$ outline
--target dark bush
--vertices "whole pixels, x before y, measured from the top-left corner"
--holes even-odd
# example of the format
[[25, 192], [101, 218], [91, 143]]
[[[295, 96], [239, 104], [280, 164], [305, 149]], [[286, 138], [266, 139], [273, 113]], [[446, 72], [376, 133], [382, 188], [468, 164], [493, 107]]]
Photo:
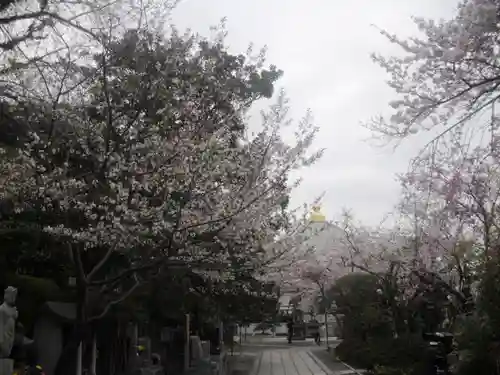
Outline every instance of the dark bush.
[[426, 345], [421, 337], [413, 335], [403, 336], [403, 337], [388, 339], [379, 339], [373, 338], [366, 341], [345, 339], [336, 349], [336, 354], [338, 358], [355, 367], [371, 370], [373, 370], [377, 367], [384, 367], [394, 369], [401, 369], [413, 375], [428, 375], [425, 373], [426, 357]]
[[373, 362], [371, 356], [370, 349], [366, 343], [360, 340], [352, 339], [344, 339], [335, 349], [335, 355], [341, 360], [349, 364], [354, 367], [358, 368], [369, 369], [373, 368]]
[[460, 359], [456, 366], [455, 373], [458, 375], [469, 375], [496, 374], [498, 367], [498, 356], [500, 352], [500, 348], [498, 336], [496, 335], [497, 329], [491, 325], [491, 321], [487, 317], [476, 314], [463, 318], [456, 334], [457, 350]]

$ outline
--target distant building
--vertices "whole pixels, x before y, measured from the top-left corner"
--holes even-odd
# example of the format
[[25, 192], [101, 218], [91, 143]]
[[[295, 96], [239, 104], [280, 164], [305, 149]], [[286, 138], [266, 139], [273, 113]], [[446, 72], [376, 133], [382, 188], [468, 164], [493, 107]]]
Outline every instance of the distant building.
[[282, 316], [283, 315], [291, 315], [293, 311], [294, 307], [294, 300], [297, 296], [299, 292], [296, 288], [283, 287], [280, 291], [279, 306], [279, 310]]
[[[303, 246], [303, 250], [298, 253], [306, 253], [302, 260], [307, 262], [308, 257], [313, 262], [322, 261], [322, 258], [329, 262], [333, 259], [332, 267], [343, 268], [341, 256], [342, 254], [342, 249], [345, 249], [341, 242], [344, 234], [341, 228], [328, 221], [321, 211], [319, 206], [314, 206], [310, 215], [309, 223], [306, 229], [302, 235], [305, 241], [299, 246]], [[293, 309], [293, 299], [301, 295], [302, 290], [293, 286], [291, 287], [282, 287], [280, 301], [280, 312], [289, 314]], [[314, 296], [309, 296], [298, 301], [297, 307], [307, 314], [313, 307], [314, 303]], [[334, 252], [338, 252], [338, 259], [334, 256]]]
[[315, 206], [312, 210], [310, 217], [310, 221], [305, 233], [307, 239], [304, 244], [305, 247], [310, 249], [312, 258], [320, 260], [323, 257], [330, 259], [332, 258], [332, 253], [337, 252], [339, 253], [339, 263], [340, 261], [340, 255], [345, 248], [342, 243], [344, 234], [343, 230], [331, 222], [326, 220], [326, 217], [321, 212], [319, 207]]

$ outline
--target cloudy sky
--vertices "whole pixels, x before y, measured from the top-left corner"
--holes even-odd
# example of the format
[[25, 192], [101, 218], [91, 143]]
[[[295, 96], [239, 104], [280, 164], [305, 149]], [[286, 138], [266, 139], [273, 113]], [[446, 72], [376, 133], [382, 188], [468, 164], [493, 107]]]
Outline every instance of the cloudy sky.
[[387, 55], [400, 52], [378, 33], [372, 24], [401, 36], [415, 35], [416, 30], [410, 18], [412, 15], [436, 18], [449, 18], [454, 12], [457, 0], [237, 0], [182, 0], [172, 15], [173, 22], [180, 28], [189, 28], [206, 36], [210, 26], [218, 24], [222, 17], [227, 17], [228, 43], [232, 51], [244, 53], [251, 41], [258, 47], [268, 46], [268, 61], [283, 70], [285, 74], [278, 85], [284, 88], [290, 97], [294, 115], [298, 118], [308, 108], [312, 109], [317, 124], [321, 129], [315, 146], [327, 149], [322, 160], [302, 174], [304, 182], [293, 194], [293, 204], [309, 202], [324, 192], [322, 210], [328, 218], [335, 219], [343, 208], [351, 208], [357, 218], [371, 225], [378, 224], [398, 201], [399, 188], [395, 175], [406, 170], [410, 158], [418, 150], [415, 139], [397, 149], [376, 147], [367, 140], [371, 134], [359, 124], [385, 111], [393, 93], [385, 84], [386, 74], [370, 60], [370, 52], [379, 52]]

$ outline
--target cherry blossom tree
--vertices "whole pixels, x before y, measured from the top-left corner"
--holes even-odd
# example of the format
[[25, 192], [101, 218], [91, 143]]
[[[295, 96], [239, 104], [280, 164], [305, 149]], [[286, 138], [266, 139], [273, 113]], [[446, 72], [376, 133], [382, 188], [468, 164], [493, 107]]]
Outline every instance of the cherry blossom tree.
[[[390, 74], [389, 84], [400, 96], [389, 104], [395, 110], [390, 118], [380, 118], [369, 124], [372, 129], [391, 138], [402, 139], [422, 131], [430, 131], [432, 145], [417, 157], [414, 168], [417, 172], [408, 174], [403, 180], [404, 187], [413, 186], [406, 190], [406, 212], [412, 212], [412, 220], [416, 227], [416, 245], [421, 253], [443, 247], [441, 253], [447, 255], [453, 253], [452, 248], [463, 240], [464, 232], [468, 237], [479, 235], [487, 247], [493, 223], [491, 219], [491, 204], [476, 203], [477, 208], [471, 209], [475, 199], [491, 202], [496, 189], [492, 186], [485, 188], [484, 179], [490, 180], [485, 184], [494, 184], [495, 178], [485, 178], [492, 173], [498, 140], [495, 104], [497, 97], [498, 67], [496, 63], [498, 51], [498, 38], [497, 1], [460, 1], [455, 15], [450, 20], [438, 21], [415, 18], [415, 23], [421, 33], [421, 37], [404, 40], [386, 31], [380, 31], [391, 42], [402, 48], [403, 56], [387, 58], [374, 53], [373, 59]], [[442, 257], [436, 253], [424, 255], [428, 263]], [[487, 130], [487, 134], [480, 132], [479, 128]], [[472, 124], [471, 132], [465, 127]], [[421, 248], [425, 241], [427, 249]], [[483, 190], [479, 194], [475, 189]], [[490, 217], [484, 222], [484, 216]]]
[[[65, 247], [70, 256], [77, 282], [79, 337], [88, 321], [101, 317], [150, 279], [175, 267], [186, 267], [207, 277], [230, 280], [235, 277], [233, 269], [259, 270], [269, 261], [266, 249], [274, 244], [279, 231], [287, 232], [289, 221], [284, 205], [294, 184], [287, 181], [290, 173], [314, 162], [322, 153], [309, 151], [316, 129], [309, 114], [297, 125], [296, 144], [286, 144], [281, 137], [281, 132], [292, 123], [287, 119], [288, 104], [284, 94], [279, 94], [275, 104], [262, 113], [262, 130], [252, 138], [245, 133], [244, 115], [253, 101], [272, 94], [272, 83], [281, 74], [274, 68], [263, 70], [261, 61], [245, 63], [244, 56], [229, 56], [222, 45], [188, 36], [174, 35], [168, 42], [152, 34], [130, 33], [122, 40], [113, 41], [105, 51], [96, 56], [99, 65], [87, 68], [94, 78], [91, 85], [82, 85], [78, 102], [72, 95], [58, 106], [37, 102], [27, 103], [24, 108], [9, 108], [10, 115], [23, 125], [20, 136], [5, 145], [5, 169], [20, 170], [16, 175], [5, 176], [1, 194], [10, 204], [8, 215], [20, 219], [37, 214], [40, 229]], [[100, 307], [89, 303], [95, 295], [106, 300]], [[125, 263], [119, 268], [111, 261], [117, 257], [125, 258]]]
[[11, 100], [39, 100], [46, 101], [50, 99], [55, 107], [73, 91], [92, 82], [96, 77], [87, 74], [82, 80], [78, 67], [83, 69], [92, 63], [93, 54], [108, 47], [110, 40], [126, 33], [129, 29], [165, 32], [165, 21], [179, 0], [165, 1], [148, 0], [137, 2], [122, 0], [75, 1], [71, 0], [7, 0], [2, 3], [0, 10], [0, 24], [2, 28], [0, 39], [0, 55], [2, 96]]
[[372, 130], [393, 140], [401, 140], [419, 133], [427, 132], [429, 143], [415, 159], [410, 171], [402, 179], [404, 196], [402, 206], [404, 236], [412, 240], [405, 262], [421, 282], [438, 284], [457, 299], [463, 307], [471, 298], [471, 286], [477, 278], [478, 265], [494, 253], [497, 245], [496, 212], [498, 187], [497, 176], [498, 121], [495, 107], [498, 96], [498, 1], [463, 0], [459, 3], [455, 15], [448, 20], [439, 21], [413, 18], [420, 32], [420, 37], [403, 39], [384, 30], [380, 31], [389, 41], [402, 48], [402, 55], [389, 57], [374, 54], [373, 58], [390, 76], [388, 85], [396, 91], [398, 98], [390, 103], [393, 111], [389, 116], [382, 116], [367, 124]]
[[[491, 322], [497, 314], [490, 304], [481, 302], [493, 300], [497, 292], [497, 272], [496, 268], [498, 253], [498, 118], [496, 108], [499, 90], [498, 41], [498, 0], [463, 0], [458, 3], [456, 14], [449, 19], [441, 21], [413, 18], [420, 33], [417, 37], [404, 39], [385, 30], [380, 32], [390, 42], [400, 47], [402, 53], [396, 56], [373, 55], [373, 60], [389, 74], [389, 86], [397, 93], [397, 98], [390, 102], [390, 113], [372, 120], [366, 126], [391, 141], [400, 141], [410, 138], [425, 142], [425, 146], [413, 161], [409, 171], [401, 177], [403, 193], [398, 226], [386, 229], [403, 242], [387, 251], [372, 252], [369, 258], [377, 263], [391, 266], [386, 272], [373, 272], [374, 265], [356, 264], [357, 268], [376, 274], [388, 291], [392, 281], [402, 300], [397, 303], [400, 312], [425, 315], [428, 304], [433, 305], [433, 311], [445, 312], [450, 329], [457, 328], [453, 321], [458, 317], [469, 320], [474, 327], [476, 337], [489, 337], [491, 327], [486, 323], [478, 330], [478, 320]], [[465, 347], [477, 351], [462, 362], [473, 364], [492, 362], [487, 371], [493, 372], [494, 362], [481, 356], [484, 350], [467, 338]], [[394, 321], [411, 321], [411, 316], [402, 315]], [[354, 250], [361, 246], [350, 239], [349, 243]], [[398, 309], [390, 308], [394, 318]], [[428, 329], [435, 329], [437, 325], [431, 324]], [[468, 316], [473, 310], [475, 318]]]
[[278, 266], [275, 274], [269, 275], [278, 285], [292, 293], [294, 298], [300, 300], [300, 304], [303, 309], [308, 309], [315, 305], [318, 299], [323, 299], [322, 305], [329, 305], [326, 292], [336, 281], [340, 277], [351, 271], [346, 264], [346, 253], [349, 249], [343, 241], [344, 234], [341, 228], [329, 221], [315, 222], [304, 216], [301, 221], [301, 230], [292, 237], [285, 244], [293, 250], [276, 264]]
[[451, 286], [450, 293], [459, 299], [461, 305], [469, 310], [474, 285], [478, 280], [480, 266], [496, 256], [498, 241], [497, 219], [498, 193], [498, 177], [496, 152], [489, 147], [475, 147], [470, 150], [456, 145], [452, 153], [445, 149], [437, 150], [420, 160], [413, 170], [405, 175], [402, 180], [405, 191], [403, 212], [412, 217], [415, 229], [415, 251], [426, 269], [438, 275]]
[[395, 110], [389, 118], [382, 117], [367, 125], [372, 129], [391, 138], [404, 138], [422, 131], [432, 130], [431, 134], [436, 139], [450, 132], [458, 131], [467, 123], [473, 124], [476, 130], [485, 124], [488, 129], [496, 130], [497, 124], [494, 114], [494, 121], [484, 121], [481, 115], [492, 111], [498, 98], [499, 67], [497, 62], [499, 29], [497, 16], [498, 4], [497, 0], [464, 0], [459, 3], [456, 14], [450, 20], [436, 21], [415, 17], [414, 22], [423, 36], [407, 39], [402, 39], [384, 30], [380, 31], [390, 42], [399, 46], [405, 53], [399, 57], [394, 56], [387, 58], [374, 53], [373, 58], [390, 76], [389, 84], [400, 97], [389, 104]]

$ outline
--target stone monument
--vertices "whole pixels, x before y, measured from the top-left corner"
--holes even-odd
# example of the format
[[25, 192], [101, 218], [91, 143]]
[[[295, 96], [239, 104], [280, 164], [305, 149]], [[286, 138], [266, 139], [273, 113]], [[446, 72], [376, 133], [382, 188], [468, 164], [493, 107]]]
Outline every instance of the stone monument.
[[9, 358], [14, 344], [16, 329], [16, 320], [18, 316], [18, 312], [15, 305], [17, 294], [17, 289], [9, 285], [4, 292], [4, 300], [0, 307], [0, 375], [11, 375], [13, 372], [14, 361]]

